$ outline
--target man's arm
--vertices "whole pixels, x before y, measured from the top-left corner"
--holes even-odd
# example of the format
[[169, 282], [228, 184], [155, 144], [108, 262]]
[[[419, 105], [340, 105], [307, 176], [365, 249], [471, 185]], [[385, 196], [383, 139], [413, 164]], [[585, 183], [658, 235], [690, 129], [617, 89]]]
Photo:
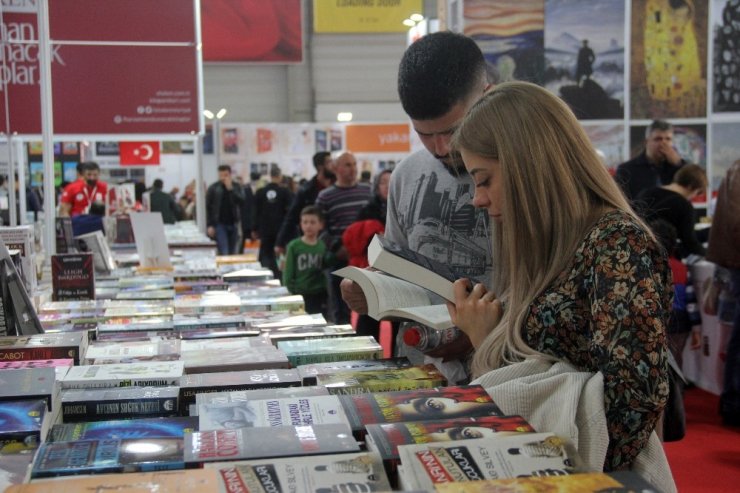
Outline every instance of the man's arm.
[[68, 217], [70, 216], [71, 208], [71, 204], [65, 202], [61, 202], [59, 208], [59, 217]]

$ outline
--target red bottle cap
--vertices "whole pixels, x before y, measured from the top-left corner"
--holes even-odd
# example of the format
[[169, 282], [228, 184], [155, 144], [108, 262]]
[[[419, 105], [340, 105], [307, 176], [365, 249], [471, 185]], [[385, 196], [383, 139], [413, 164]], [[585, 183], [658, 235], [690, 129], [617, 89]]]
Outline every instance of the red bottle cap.
[[414, 347], [418, 345], [421, 340], [421, 335], [417, 328], [412, 327], [405, 331], [403, 335], [403, 340], [406, 345]]

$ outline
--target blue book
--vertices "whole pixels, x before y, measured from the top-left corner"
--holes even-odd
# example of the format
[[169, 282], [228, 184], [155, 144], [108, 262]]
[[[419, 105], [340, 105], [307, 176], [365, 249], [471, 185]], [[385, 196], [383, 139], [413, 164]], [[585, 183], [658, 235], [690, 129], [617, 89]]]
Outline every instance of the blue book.
[[198, 417], [165, 417], [163, 418], [150, 418], [113, 420], [90, 422], [55, 424], [50, 431], [47, 442], [59, 442], [100, 439], [115, 439], [171, 437], [182, 438], [186, 432], [198, 431]]
[[46, 401], [42, 399], [32, 399], [6, 402], [0, 402], [0, 452], [7, 453], [37, 448], [44, 439], [47, 413]]

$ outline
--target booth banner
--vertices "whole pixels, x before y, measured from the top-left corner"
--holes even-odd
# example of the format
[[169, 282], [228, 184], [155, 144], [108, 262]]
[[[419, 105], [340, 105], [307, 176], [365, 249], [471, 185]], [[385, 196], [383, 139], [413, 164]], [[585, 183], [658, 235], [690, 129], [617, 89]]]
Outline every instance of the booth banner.
[[411, 152], [409, 133], [410, 131], [408, 124], [385, 124], [351, 125], [347, 124], [346, 129], [346, 136], [347, 148], [355, 152], [366, 152], [370, 153], [385, 152]]
[[[132, 0], [125, 2], [113, 0], [57, 0], [50, 3], [49, 16], [51, 36], [51, 69], [54, 134], [115, 134], [190, 133], [199, 131], [197, 71], [198, 65], [194, 0]], [[34, 8], [17, 9], [3, 5], [1, 33], [3, 62], [0, 69], [0, 131], [27, 134], [41, 134], [40, 87], [37, 15], [34, 2], [25, 2], [34, 4]], [[116, 45], [105, 44], [111, 42], [123, 43]]]
[[326, 0], [313, 2], [314, 32], [319, 33], [404, 33], [409, 30], [402, 22], [413, 14], [421, 14], [423, 10], [423, 0]]
[[[301, 0], [239, 0], [201, 0], [201, 27], [203, 47], [203, 60], [207, 62], [253, 62], [298, 63], [303, 61], [302, 26], [302, 13]], [[315, 3], [330, 3], [323, 0]]]
[[160, 144], [158, 141], [136, 142], [130, 142], [120, 141], [118, 145], [120, 156], [120, 165], [160, 165]]

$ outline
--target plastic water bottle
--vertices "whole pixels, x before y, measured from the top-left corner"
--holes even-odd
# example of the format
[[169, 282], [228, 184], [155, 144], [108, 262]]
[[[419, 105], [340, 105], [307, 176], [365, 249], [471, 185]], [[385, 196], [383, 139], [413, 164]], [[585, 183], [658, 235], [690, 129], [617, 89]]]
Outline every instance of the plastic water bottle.
[[460, 336], [460, 330], [455, 327], [439, 330], [420, 325], [414, 325], [406, 330], [403, 335], [403, 340], [406, 345], [413, 347], [419, 351], [423, 352], [428, 351], [448, 343]]

